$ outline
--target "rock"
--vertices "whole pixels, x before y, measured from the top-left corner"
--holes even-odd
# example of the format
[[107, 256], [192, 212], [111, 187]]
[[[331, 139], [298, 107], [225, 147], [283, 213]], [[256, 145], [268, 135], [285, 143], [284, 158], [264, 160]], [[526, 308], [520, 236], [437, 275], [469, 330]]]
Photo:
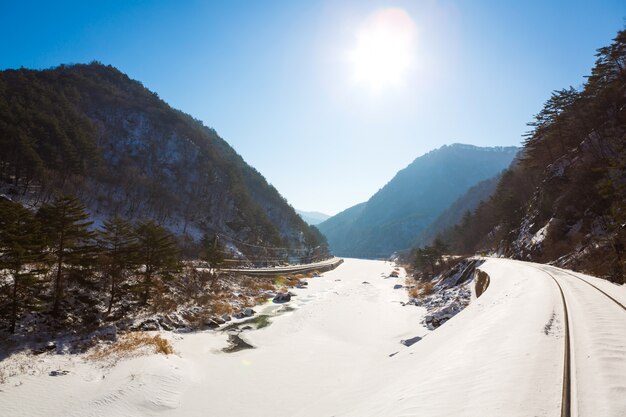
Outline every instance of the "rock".
[[219, 324], [220, 325], [224, 324], [227, 322], [220, 317], [212, 317], [211, 320], [212, 320]]
[[50, 376], [61, 376], [66, 375], [70, 372], [66, 370], [54, 370], [49, 373]]
[[371, 284], [367, 281], [363, 281], [362, 284], [370, 285], [368, 284]]
[[104, 327], [96, 332], [96, 335], [98, 339], [108, 341], [113, 341], [111, 342], [117, 341], [117, 327], [114, 325]]
[[52, 342], [47, 342], [46, 345], [41, 348], [32, 350], [33, 354], [37, 355], [52, 351], [57, 349], [56, 343]]
[[273, 298], [273, 302], [276, 303], [282, 303], [289, 302], [291, 299], [291, 294], [289, 293], [279, 293]]
[[158, 321], [162, 324], [164, 322], [168, 324], [171, 328], [176, 329], [187, 327], [188, 324], [182, 316], [183, 315], [175, 313], [171, 313], [164, 316], [163, 319]]
[[205, 326], [212, 329], [218, 328], [221, 325], [213, 319], [211, 319], [213, 318], [209, 319], [205, 322]]
[[173, 330], [172, 326], [165, 320], [162, 317], [160, 320], [159, 318], [159, 323], [160, 327], [164, 330], [169, 331]]
[[414, 337], [409, 339], [401, 340], [401, 342], [400, 343], [408, 347], [416, 343], [422, 339], [422, 337], [416, 336]]
[[153, 331], [160, 330], [160, 326], [157, 320], [153, 319], [147, 319], [141, 323], [137, 326], [136, 327], [137, 330], [146, 331]]
[[231, 316], [225, 313], [220, 317], [224, 320], [224, 322], [232, 321], [231, 320]]
[[399, 275], [397, 271], [393, 271], [389, 276], [395, 278], [397, 278]]
[[251, 317], [252, 316], [256, 313], [253, 309], [249, 308], [247, 308], [243, 310], [243, 314], [247, 317]]
[[395, 284], [397, 285], [394, 285], [393, 289], [399, 289], [403, 288], [403, 285], [399, 284]]
[[242, 312], [238, 312], [233, 315], [233, 317], [236, 319], [242, 319], [246, 317], [244, 313]]
[[231, 353], [247, 349], [253, 349], [255, 347], [245, 341], [237, 334], [229, 334], [228, 338], [229, 346], [223, 349], [224, 352]]

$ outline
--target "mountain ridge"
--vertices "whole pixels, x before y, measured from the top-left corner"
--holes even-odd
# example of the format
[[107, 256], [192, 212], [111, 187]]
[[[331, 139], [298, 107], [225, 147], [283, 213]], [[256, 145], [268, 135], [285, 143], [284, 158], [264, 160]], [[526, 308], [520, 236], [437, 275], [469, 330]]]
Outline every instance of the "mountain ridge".
[[[198, 120], [171, 107], [152, 92], [114, 67], [94, 62], [88, 64], [63, 65], [47, 70], [5, 70], [0, 72], [0, 147], [5, 150], [0, 175], [6, 193], [26, 204], [36, 206], [59, 194], [77, 195], [96, 219], [117, 215], [134, 220], [153, 218], [187, 240], [196, 241], [205, 233], [216, 233], [259, 246], [288, 246], [296, 248], [318, 245], [322, 237], [302, 220], [284, 198], [218, 134]], [[251, 252], [251, 246], [237, 248], [242, 252]]]
[[[454, 143], [450, 145], [444, 145], [417, 158], [406, 167], [402, 169], [384, 186], [375, 193], [368, 201], [353, 207], [322, 223], [318, 227], [327, 238], [331, 248], [337, 255], [376, 258], [389, 256], [392, 252], [410, 247], [417, 235], [460, 195], [478, 182], [493, 176], [508, 166], [517, 153], [518, 147], [495, 147], [483, 148], [472, 145]], [[346, 211], [353, 216], [346, 216]], [[353, 210], [356, 206], [360, 210]]]

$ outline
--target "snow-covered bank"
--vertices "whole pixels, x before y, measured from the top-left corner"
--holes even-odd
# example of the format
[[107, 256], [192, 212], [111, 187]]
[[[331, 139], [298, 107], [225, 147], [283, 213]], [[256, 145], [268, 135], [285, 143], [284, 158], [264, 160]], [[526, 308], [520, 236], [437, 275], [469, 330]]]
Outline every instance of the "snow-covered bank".
[[[242, 333], [242, 338], [256, 348], [224, 354], [228, 336], [222, 332], [206, 332], [180, 335], [170, 334], [177, 355], [154, 355], [125, 360], [111, 367], [79, 357], [46, 354], [32, 358], [44, 371], [36, 375], [19, 377], [0, 387], [0, 414], [14, 416], [250, 416], [505, 416], [558, 416], [560, 412], [564, 353], [562, 306], [557, 286], [543, 271], [521, 262], [493, 259], [479, 267], [491, 276], [488, 290], [457, 315], [431, 333], [420, 324], [426, 311], [421, 307], [403, 306], [408, 297], [403, 289], [394, 289], [405, 277], [391, 278], [392, 264], [374, 261], [348, 260], [341, 267], [309, 282], [308, 289], [300, 289], [288, 305], [295, 309], [271, 318], [270, 326]], [[613, 351], [604, 353], [622, 370], [624, 358]], [[280, 307], [270, 304], [258, 311], [261, 316]], [[66, 375], [50, 376], [48, 370], [69, 370]], [[614, 323], [602, 331], [620, 331], [619, 323]], [[601, 398], [615, 403], [617, 391]], [[403, 345], [402, 340], [418, 341]]]

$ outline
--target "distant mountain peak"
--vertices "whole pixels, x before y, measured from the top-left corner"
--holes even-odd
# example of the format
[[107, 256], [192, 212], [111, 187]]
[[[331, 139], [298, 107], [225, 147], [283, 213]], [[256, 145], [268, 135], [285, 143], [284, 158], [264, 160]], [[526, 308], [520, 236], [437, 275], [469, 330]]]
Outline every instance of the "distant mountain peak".
[[340, 256], [375, 258], [386, 257], [395, 251], [405, 249], [411, 246], [419, 234], [449, 206], [472, 186], [497, 174], [509, 166], [517, 154], [518, 147], [482, 147], [458, 143], [454, 143], [431, 151], [417, 158], [406, 167], [401, 170], [383, 187], [366, 202], [346, 210], [320, 224], [319, 228], [326, 236], [332, 250]]
[[331, 217], [331, 216], [320, 212], [314, 211], [307, 211], [296, 209], [296, 213], [307, 223], [314, 226], [319, 224]]

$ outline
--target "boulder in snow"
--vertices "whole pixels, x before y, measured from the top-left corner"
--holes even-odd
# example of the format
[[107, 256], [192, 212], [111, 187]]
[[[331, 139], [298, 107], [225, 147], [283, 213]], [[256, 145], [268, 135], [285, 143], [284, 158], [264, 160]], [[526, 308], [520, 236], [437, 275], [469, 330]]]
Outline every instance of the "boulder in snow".
[[279, 293], [273, 298], [273, 302], [276, 303], [282, 303], [289, 302], [291, 299], [291, 294], [289, 293]]

